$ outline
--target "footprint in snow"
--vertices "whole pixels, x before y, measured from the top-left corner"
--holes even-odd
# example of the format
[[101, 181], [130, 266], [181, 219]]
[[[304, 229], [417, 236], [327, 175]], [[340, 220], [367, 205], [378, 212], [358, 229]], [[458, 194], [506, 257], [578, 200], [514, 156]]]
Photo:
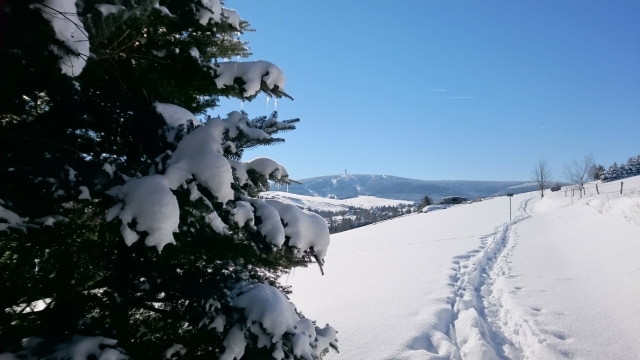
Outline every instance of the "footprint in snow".
[[564, 332], [557, 330], [547, 330], [543, 332], [557, 339], [562, 341], [566, 341], [570, 339], [569, 335], [564, 333]]

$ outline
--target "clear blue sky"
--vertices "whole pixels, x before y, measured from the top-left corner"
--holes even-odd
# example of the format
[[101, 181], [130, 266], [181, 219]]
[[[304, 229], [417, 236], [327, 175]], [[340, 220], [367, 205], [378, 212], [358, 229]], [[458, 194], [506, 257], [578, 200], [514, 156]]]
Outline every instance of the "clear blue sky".
[[[276, 106], [281, 119], [302, 118], [297, 130], [284, 134], [287, 143], [246, 152], [245, 160], [258, 156], [268, 156], [285, 165], [294, 179], [348, 172], [354, 174], [383, 174], [423, 179], [495, 180], [529, 180], [531, 167], [540, 157], [548, 160], [558, 178], [562, 178], [563, 164], [590, 153], [604, 166], [640, 154], [640, 1], [459, 1], [455, 0], [371, 1], [229, 0], [225, 6], [234, 8], [258, 31], [245, 34], [254, 55], [250, 59], [269, 60], [282, 68], [287, 76], [286, 89], [296, 100], [281, 99]], [[262, 96], [242, 107], [252, 117], [270, 114], [275, 103]], [[213, 113], [222, 115], [240, 108], [240, 100], [224, 100]]]

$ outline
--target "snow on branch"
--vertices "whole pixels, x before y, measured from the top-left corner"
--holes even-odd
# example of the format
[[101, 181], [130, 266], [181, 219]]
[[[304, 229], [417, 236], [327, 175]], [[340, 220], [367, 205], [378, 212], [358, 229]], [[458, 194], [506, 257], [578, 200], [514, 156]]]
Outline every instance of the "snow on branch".
[[287, 171], [284, 166], [269, 158], [264, 157], [260, 157], [247, 162], [242, 162], [230, 159], [227, 160], [235, 171], [235, 174], [238, 179], [240, 187], [248, 183], [259, 188], [259, 184], [252, 182], [247, 171], [252, 170], [263, 176], [266, 179], [279, 183], [284, 183], [288, 184], [295, 181], [290, 179]]
[[52, 358], [86, 359], [92, 355], [100, 359], [126, 359], [126, 356], [116, 349], [112, 348], [105, 348], [105, 345], [114, 346], [118, 343], [115, 340], [99, 336], [89, 337], [75, 335], [70, 343], [67, 343], [58, 347], [58, 351], [52, 355]]
[[[10, 228], [21, 230], [23, 232], [27, 232], [27, 227], [34, 228], [39, 228], [42, 226], [53, 226], [55, 222], [65, 222], [70, 220], [62, 215], [51, 215], [36, 219], [31, 221], [27, 218], [23, 218], [14, 212], [5, 208], [0, 205], [0, 227], [0, 231], [9, 231]], [[0, 204], [5, 204], [1, 199]]]
[[131, 245], [140, 238], [131, 228], [127, 225], [135, 219], [137, 223], [135, 230], [149, 232], [144, 244], [155, 247], [160, 251], [166, 244], [171, 243], [176, 244], [172, 234], [178, 231], [179, 217], [179, 208], [177, 200], [167, 184], [167, 179], [161, 175], [152, 175], [131, 180], [122, 186], [112, 189], [111, 193], [121, 200], [124, 204], [117, 204], [107, 212], [106, 220], [110, 221], [117, 216], [122, 220], [121, 233], [127, 245]]
[[241, 25], [242, 20], [239, 15], [237, 11], [234, 9], [224, 8], [223, 6], [222, 10], [222, 14], [228, 23], [236, 29], [238, 30], [242, 30]]
[[[189, 188], [192, 200], [202, 197], [196, 185], [204, 186], [222, 204], [236, 197], [232, 185], [234, 181], [232, 166], [241, 186], [250, 181], [246, 170], [251, 169], [274, 181], [289, 182], [286, 168], [269, 158], [258, 158], [245, 163], [225, 158], [224, 151], [234, 137], [254, 139], [271, 139], [267, 133], [254, 127], [244, 112], [231, 112], [226, 119], [211, 118], [203, 126], [191, 112], [176, 105], [156, 102], [154, 106], [172, 130], [190, 121], [199, 126], [181, 140], [168, 161], [165, 173], [130, 180], [124, 185], [110, 189], [108, 193], [119, 199], [120, 203], [111, 208], [106, 216], [108, 222], [117, 217], [122, 221], [121, 233], [128, 246], [139, 240], [138, 232], [144, 231], [149, 232], [144, 244], [157, 247], [159, 251], [167, 244], [175, 242], [173, 234], [178, 229], [180, 210], [177, 200], [171, 191], [181, 187]], [[239, 201], [233, 210], [234, 220], [239, 224], [253, 223], [253, 208], [262, 221], [258, 230], [265, 235], [267, 242], [280, 247], [285, 241], [285, 232], [280, 221], [280, 216], [290, 223], [288, 236], [292, 236], [291, 245], [306, 252], [312, 246], [321, 260], [324, 255], [328, 241], [328, 229], [323, 219], [312, 214], [302, 213], [298, 214], [286, 209], [282, 213], [260, 200], [252, 200], [250, 204]], [[227, 227], [210, 205], [211, 213], [205, 215], [205, 219], [217, 233], [227, 234]], [[298, 226], [309, 226], [312, 232], [310, 237], [305, 237], [297, 233]], [[327, 237], [315, 226], [319, 218]], [[136, 219], [135, 230], [128, 227]], [[176, 136], [173, 132], [169, 140]]]
[[222, 154], [222, 138], [227, 127], [224, 121], [216, 118], [209, 120], [207, 124], [194, 130], [182, 139], [172, 157], [167, 163], [168, 167], [165, 175], [169, 181], [169, 186], [174, 190], [193, 175], [197, 182], [209, 190], [213, 195], [217, 197], [219, 202], [225, 203], [234, 198], [234, 193], [231, 187], [233, 180], [233, 174], [230, 164]]
[[157, 0], [155, 0], [153, 3], [153, 8], [154, 8], [160, 11], [163, 15], [171, 17], [176, 17], [172, 14], [171, 14], [169, 10], [164, 6], [159, 5], [159, 1]]
[[326, 254], [330, 242], [329, 231], [326, 221], [319, 215], [302, 210], [296, 206], [291, 204], [287, 204], [276, 200], [265, 200], [266, 204], [276, 209], [286, 226], [284, 228], [285, 234], [290, 237], [289, 246], [293, 247], [298, 249], [296, 253], [299, 258], [306, 251], [312, 248], [318, 261], [321, 262]]
[[270, 136], [262, 130], [258, 128], [251, 126], [251, 122], [245, 112], [231, 111], [224, 120], [227, 124], [229, 132], [229, 138], [236, 138], [241, 130], [245, 136], [253, 140], [263, 140], [270, 139]]
[[[232, 306], [242, 310], [247, 319], [245, 326], [247, 331], [257, 337], [257, 347], [268, 347], [274, 344], [276, 349], [271, 355], [277, 360], [283, 359], [285, 355], [283, 349], [283, 338], [290, 338], [294, 355], [306, 360], [316, 359], [331, 346], [337, 347], [336, 331], [328, 325], [324, 328], [317, 327], [309, 320], [296, 311], [295, 307], [279, 289], [262, 283], [251, 286], [247, 286], [241, 290], [242, 294], [233, 299]], [[225, 352], [219, 359], [229, 359], [238, 358], [243, 355], [247, 336], [243, 330], [242, 325], [238, 324], [229, 332], [224, 342]]]
[[269, 158], [264, 157], [260, 157], [244, 163], [244, 166], [246, 170], [252, 169], [263, 175], [266, 178], [278, 182], [289, 183], [289, 176], [287, 170], [280, 164], [273, 160]]
[[124, 360], [129, 358], [117, 346], [117, 340], [112, 339], [99, 336], [86, 336], [74, 335], [70, 341], [54, 346], [55, 352], [51, 354], [43, 353], [43, 346], [44, 342], [42, 338], [34, 337], [25, 338], [22, 342], [24, 350], [15, 354], [7, 353], [0, 354], [0, 359], [5, 360], [30, 359], [70, 359], [77, 360], [91, 358], [106, 360]]
[[171, 359], [173, 354], [179, 353], [180, 355], [184, 355], [184, 354], [187, 350], [183, 345], [174, 343], [174, 344], [165, 351], [164, 356], [165, 358], [170, 359]]
[[195, 125], [201, 125], [201, 122], [189, 111], [179, 106], [173, 104], [156, 102], [153, 104], [155, 109], [166, 121], [168, 128], [166, 132], [167, 139], [170, 143], [174, 141], [180, 126], [186, 126], [190, 120]]
[[[180, 208], [173, 191], [179, 187], [189, 188], [192, 200], [202, 197], [196, 185], [203, 186], [223, 204], [235, 198], [233, 168], [240, 187], [251, 181], [246, 170], [252, 170], [273, 181], [288, 182], [288, 173], [282, 165], [271, 159], [263, 157], [257, 158], [245, 163], [224, 157], [224, 146], [236, 136], [264, 139], [271, 137], [263, 131], [252, 127], [245, 113], [233, 112], [224, 120], [217, 117], [198, 127], [185, 136], [179, 143], [168, 162], [165, 174], [148, 176], [131, 180], [124, 185], [113, 188], [108, 192], [122, 201], [110, 209], [106, 216], [108, 222], [118, 216], [122, 221], [121, 234], [129, 246], [139, 239], [138, 232], [145, 231], [149, 233], [144, 243], [149, 246], [156, 246], [159, 251], [167, 244], [174, 243], [173, 233], [178, 231]], [[266, 241], [276, 247], [283, 246], [286, 236], [290, 237], [288, 245], [296, 249], [296, 254], [299, 258], [310, 249], [321, 265], [329, 244], [329, 233], [327, 225], [322, 217], [302, 210], [292, 205], [273, 200], [251, 199], [241, 194], [242, 201], [238, 201], [232, 211], [234, 221], [241, 226], [247, 223], [253, 227], [254, 214], [262, 220], [256, 229], [265, 236]], [[165, 119], [170, 126], [181, 126], [187, 121], [198, 121], [188, 110], [172, 104], [154, 103], [155, 108]], [[210, 205], [211, 211], [204, 218], [217, 233], [228, 234], [227, 226]], [[130, 229], [129, 224], [136, 219], [136, 229]]]
[[203, 25], [207, 25], [211, 20], [215, 23], [221, 23], [223, 20], [240, 32], [246, 22], [242, 20], [237, 11], [233, 9], [224, 8], [219, 0], [200, 0], [201, 7], [199, 9], [196, 14], [196, 19]]
[[63, 58], [58, 62], [63, 74], [74, 77], [80, 74], [86, 64], [86, 60], [90, 54], [90, 46], [87, 32], [85, 31], [84, 26], [78, 17], [76, 6], [76, 0], [45, 0], [42, 4], [36, 6], [41, 10], [43, 17], [50, 22], [55, 32], [57, 38], [65, 44], [74, 53], [70, 55], [65, 51], [57, 47], [53, 47], [54, 51]]
[[248, 223], [252, 228], [254, 223], [254, 217], [253, 208], [249, 202], [243, 201], [236, 201], [236, 208], [232, 209], [231, 213], [232, 213], [235, 222], [241, 227]]
[[225, 352], [221, 355], [220, 354], [219, 360], [230, 360], [241, 359], [244, 354], [245, 348], [247, 343], [244, 332], [241, 326], [236, 324], [230, 331], [224, 341], [223, 344], [225, 348]]
[[104, 4], [96, 4], [95, 6], [102, 14], [105, 17], [112, 14], [116, 14], [121, 11], [126, 11], [125, 7], [120, 5]]
[[244, 81], [243, 97], [249, 97], [253, 96], [261, 90], [269, 92], [276, 92], [284, 94], [284, 87], [286, 80], [283, 71], [273, 63], [266, 61], [259, 60], [248, 62], [239, 62], [233, 61], [209, 64], [214, 72], [215, 81], [217, 88], [223, 88], [226, 86], [234, 86], [234, 82], [237, 77]]
[[222, 8], [221, 4], [219, 0], [201, 0], [202, 7], [197, 14], [197, 19], [202, 25], [206, 25], [211, 19], [215, 22], [220, 22], [220, 18], [222, 13]]
[[196, 47], [192, 47], [189, 51], [190, 55], [199, 62], [201, 61], [200, 54], [197, 48]]
[[281, 222], [280, 221], [280, 216], [277, 210], [268, 204], [264, 200], [256, 199], [249, 200], [254, 207], [256, 216], [261, 217], [261, 223], [257, 227], [259, 232], [264, 235], [267, 242], [277, 247], [283, 245], [285, 241], [285, 231]]
[[230, 165], [236, 172], [236, 176], [238, 177], [239, 181], [239, 185], [242, 186], [249, 182], [249, 177], [246, 170], [244, 163], [235, 160], [229, 159], [226, 160], [230, 163]]
[[[16, 213], [5, 208], [0, 205], [0, 231], [8, 231], [8, 228], [13, 228], [21, 230], [26, 232], [26, 226], [25, 221], [29, 219], [22, 218]], [[0, 204], [3, 204], [4, 202], [0, 200]]]
[[69, 221], [69, 219], [63, 216], [59, 215], [49, 215], [51, 216], [47, 216], [34, 220], [33, 222], [41, 224], [44, 226], [53, 226], [55, 222], [65, 222]]

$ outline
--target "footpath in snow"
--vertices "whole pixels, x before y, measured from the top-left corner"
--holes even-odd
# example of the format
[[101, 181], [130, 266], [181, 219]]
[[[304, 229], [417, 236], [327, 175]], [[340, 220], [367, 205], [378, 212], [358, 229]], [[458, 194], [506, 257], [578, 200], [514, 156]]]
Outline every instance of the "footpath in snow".
[[640, 250], [640, 194], [631, 189], [640, 186], [640, 178], [625, 179], [626, 194], [620, 195], [613, 192], [620, 182], [601, 185], [599, 196], [591, 184], [582, 199], [565, 196], [565, 191], [550, 193], [542, 200], [535, 193], [516, 195], [513, 199], [513, 215], [509, 222], [509, 199], [503, 197], [422, 214], [412, 215], [334, 235], [326, 259], [325, 276], [321, 276], [316, 268], [299, 269], [286, 280], [293, 288], [292, 300], [318, 321], [328, 322], [339, 330], [341, 353], [329, 355], [330, 359], [640, 359]]
[[[293, 287], [292, 301], [307, 311], [307, 315], [336, 327], [340, 332], [341, 353], [327, 358], [359, 359], [408, 358], [424, 359], [429, 358], [440, 359], [457, 358], [460, 350], [456, 339], [455, 324], [458, 312], [463, 312], [480, 295], [471, 284], [481, 280], [481, 271], [486, 271], [485, 267], [472, 267], [474, 260], [499, 250], [491, 245], [503, 236], [505, 223], [509, 222], [509, 199], [504, 197], [422, 214], [411, 215], [334, 235], [326, 259], [325, 276], [321, 276], [316, 268], [299, 269], [287, 280]], [[472, 347], [476, 336], [470, 332], [469, 332], [467, 349]], [[531, 196], [523, 195], [513, 199], [516, 206]]]
[[532, 216], [515, 227], [507, 245], [489, 277], [492, 282], [488, 300], [494, 310], [493, 317], [507, 335], [521, 351], [524, 359], [640, 359], [640, 176], [623, 180], [625, 191], [620, 195], [620, 181], [600, 185], [598, 195], [594, 183], [587, 185], [586, 196], [571, 198], [571, 191], [549, 192], [532, 207]]

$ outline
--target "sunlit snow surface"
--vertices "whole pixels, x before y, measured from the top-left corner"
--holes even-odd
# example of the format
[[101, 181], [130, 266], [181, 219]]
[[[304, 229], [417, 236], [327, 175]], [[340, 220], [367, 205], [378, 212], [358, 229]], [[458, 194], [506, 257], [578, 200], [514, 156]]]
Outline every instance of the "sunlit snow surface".
[[308, 316], [338, 328], [341, 353], [328, 355], [329, 359], [640, 359], [640, 206], [640, 177], [624, 179], [624, 194], [619, 194], [620, 182], [600, 184], [598, 196], [593, 183], [588, 185], [587, 194], [581, 199], [575, 194], [572, 205], [571, 191], [547, 192], [543, 201], [536, 192], [513, 197], [513, 220], [509, 223], [509, 198], [503, 197], [422, 214], [417, 214], [333, 235], [326, 259], [325, 276], [321, 276], [317, 268], [298, 269], [284, 281], [293, 286], [292, 300]]

